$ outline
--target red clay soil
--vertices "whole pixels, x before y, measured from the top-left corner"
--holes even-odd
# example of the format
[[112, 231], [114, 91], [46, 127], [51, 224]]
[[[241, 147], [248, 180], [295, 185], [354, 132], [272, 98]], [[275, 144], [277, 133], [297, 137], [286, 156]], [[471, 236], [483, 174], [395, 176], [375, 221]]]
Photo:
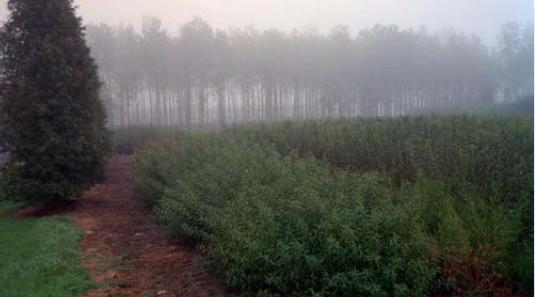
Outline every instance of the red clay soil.
[[88, 292], [83, 296], [92, 297], [117, 296], [157, 296], [161, 297], [180, 296], [202, 297], [207, 296], [232, 296], [236, 295], [228, 289], [204, 267], [198, 253], [190, 246], [179, 241], [171, 241], [151, 217], [150, 211], [133, 195], [133, 183], [129, 168], [129, 157], [116, 155], [110, 160], [107, 170], [107, 180], [103, 183], [95, 186], [78, 201], [72, 211], [76, 223], [85, 233], [80, 245], [80, 248], [84, 255], [84, 264], [99, 287]]

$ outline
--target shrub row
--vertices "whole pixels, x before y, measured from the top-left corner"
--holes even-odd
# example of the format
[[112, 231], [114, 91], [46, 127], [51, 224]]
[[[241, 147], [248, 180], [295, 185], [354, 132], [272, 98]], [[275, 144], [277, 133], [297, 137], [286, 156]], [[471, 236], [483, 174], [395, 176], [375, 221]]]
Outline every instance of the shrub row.
[[532, 290], [533, 277], [532, 218], [533, 173], [532, 132], [529, 120], [515, 118], [453, 117], [382, 120], [288, 123], [233, 128], [223, 133], [185, 134], [173, 141], [150, 146], [136, 154], [137, 186], [140, 193], [154, 209], [157, 216], [174, 234], [193, 238], [206, 249], [207, 254], [231, 285], [248, 294], [262, 296], [422, 296], [432, 294], [468, 294], [484, 296], [495, 290], [505, 290], [508, 279], [521, 284], [527, 290]]
[[335, 166], [361, 172], [373, 170], [387, 173], [398, 180], [413, 179], [419, 171], [426, 176], [456, 184], [463, 182], [478, 186], [478, 191], [487, 196], [498, 196], [504, 200], [516, 200], [532, 196], [533, 186], [533, 119], [528, 117], [468, 116], [441, 117], [437, 116], [375, 119], [367, 120], [286, 122], [277, 124], [261, 124], [235, 127], [227, 132], [234, 137], [244, 138], [264, 145], [273, 146], [283, 154], [294, 151], [304, 156], [310, 155], [325, 160]]
[[387, 179], [377, 174], [356, 176], [343, 172], [333, 175], [327, 165], [311, 160], [301, 159], [294, 155], [283, 156], [272, 150], [259, 148], [252, 145], [236, 144], [213, 136], [183, 140], [178, 143], [157, 145], [137, 154], [138, 188], [154, 207], [158, 218], [175, 234], [188, 236], [202, 243], [229, 283], [244, 292], [273, 296], [422, 296], [435, 276], [435, 267], [425, 256], [425, 245], [411, 239], [419, 230], [411, 230], [411, 218], [406, 211], [396, 208]]

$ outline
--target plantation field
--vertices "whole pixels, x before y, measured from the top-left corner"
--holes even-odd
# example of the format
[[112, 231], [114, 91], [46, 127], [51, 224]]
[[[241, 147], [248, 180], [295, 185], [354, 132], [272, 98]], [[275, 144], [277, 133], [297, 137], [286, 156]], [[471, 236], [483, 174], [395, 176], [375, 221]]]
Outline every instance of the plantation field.
[[[498, 291], [506, 295], [533, 292], [533, 118], [488, 116], [449, 116], [445, 117], [421, 117], [349, 121], [293, 122], [236, 126], [223, 131], [179, 133], [169, 140], [145, 146], [135, 156], [136, 190], [152, 208], [157, 218], [173, 235], [190, 237], [204, 250], [207, 258], [230, 285], [246, 295], [267, 296], [485, 296]], [[122, 137], [138, 145], [148, 139], [134, 140]]]
[[81, 264], [81, 256], [77, 250], [77, 245], [82, 235], [80, 231], [73, 227], [70, 221], [64, 217], [58, 217], [36, 218], [20, 220], [11, 217], [11, 212], [19, 207], [11, 203], [0, 201], [0, 296], [19, 297], [47, 297], [51, 296], [58, 297], [71, 297], [80, 296], [82, 292], [90, 288], [92, 284], [88, 274]]

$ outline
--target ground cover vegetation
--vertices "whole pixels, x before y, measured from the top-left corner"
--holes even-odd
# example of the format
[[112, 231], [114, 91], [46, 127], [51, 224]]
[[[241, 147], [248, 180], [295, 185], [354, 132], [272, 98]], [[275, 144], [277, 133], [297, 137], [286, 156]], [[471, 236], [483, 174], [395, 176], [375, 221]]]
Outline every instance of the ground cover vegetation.
[[0, 201], [0, 296], [19, 297], [47, 297], [51, 296], [64, 297], [77, 297], [92, 286], [89, 276], [81, 264], [81, 256], [76, 248], [82, 235], [80, 231], [74, 227], [68, 218], [60, 216], [37, 218], [17, 219], [13, 217], [13, 212], [21, 207], [21, 204], [10, 202]]
[[186, 236], [198, 243], [228, 283], [247, 295], [268, 296], [424, 296], [428, 295], [487, 296], [501, 290], [509, 294], [517, 291], [532, 292], [533, 276], [533, 121], [530, 117], [478, 116], [419, 117], [345, 121], [312, 121], [240, 126], [217, 132], [180, 133], [174, 140], [149, 145], [136, 154], [137, 191], [153, 209], [158, 219], [175, 235]]

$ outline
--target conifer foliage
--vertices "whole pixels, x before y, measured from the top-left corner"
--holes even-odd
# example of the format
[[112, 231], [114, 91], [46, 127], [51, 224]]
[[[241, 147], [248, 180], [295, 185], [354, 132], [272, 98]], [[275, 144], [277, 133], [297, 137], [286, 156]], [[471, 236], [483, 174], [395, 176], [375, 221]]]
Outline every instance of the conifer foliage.
[[86, 44], [81, 20], [76, 15], [72, 0], [9, 0], [8, 5], [11, 16], [0, 31], [1, 59], [1, 107], [4, 130], [3, 138], [11, 155], [11, 161], [6, 172], [8, 195], [33, 202], [52, 203], [72, 198], [80, 194], [99, 178], [109, 150], [109, 136], [106, 127], [106, 113], [99, 96], [100, 84], [97, 67]]

